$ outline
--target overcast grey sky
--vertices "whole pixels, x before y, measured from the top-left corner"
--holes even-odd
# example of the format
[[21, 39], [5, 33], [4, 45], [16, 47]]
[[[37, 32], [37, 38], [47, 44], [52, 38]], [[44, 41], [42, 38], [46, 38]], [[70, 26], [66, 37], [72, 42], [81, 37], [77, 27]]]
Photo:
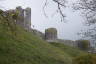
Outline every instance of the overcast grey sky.
[[[1, 8], [3, 7], [3, 9], [13, 9], [17, 6], [22, 6], [23, 8], [27, 7], [31, 7], [32, 11], [32, 25], [36, 26], [34, 28], [39, 30], [43, 32], [45, 32], [43, 31], [47, 28], [53, 27], [57, 28], [58, 32], [58, 37], [62, 39], [66, 39], [75, 40], [79, 38], [79, 36], [77, 36], [77, 32], [78, 32], [83, 28], [82, 23], [83, 22], [84, 22], [83, 18], [79, 15], [79, 12], [73, 12], [73, 11], [70, 7], [65, 9], [64, 13], [67, 15], [65, 16], [67, 16], [65, 21], [67, 21], [67, 23], [61, 22], [60, 21], [59, 15], [55, 13], [55, 12], [57, 8], [56, 9], [56, 4], [52, 2], [50, 1], [52, 0], [48, 0], [51, 2], [47, 5], [49, 6], [46, 8], [46, 13], [48, 16], [48, 18], [45, 17], [43, 11], [42, 12], [42, 7], [44, 4], [45, 0], [8, 0], [4, 1], [1, 1], [0, 4], [2, 5]], [[69, 0], [71, 2], [70, 4], [76, 0]], [[53, 17], [52, 14], [55, 14]]]

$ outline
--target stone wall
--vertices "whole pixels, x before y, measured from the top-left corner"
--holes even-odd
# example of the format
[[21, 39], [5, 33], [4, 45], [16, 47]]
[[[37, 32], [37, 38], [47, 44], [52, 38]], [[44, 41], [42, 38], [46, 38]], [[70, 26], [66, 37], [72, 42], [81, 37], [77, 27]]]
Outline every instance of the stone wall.
[[48, 42], [58, 42], [56, 43], [60, 42], [58, 43], [64, 43], [65, 45], [74, 46], [72, 47], [77, 47], [78, 42], [76, 41], [68, 40], [64, 40], [58, 39], [57, 33], [58, 33], [56, 28], [49, 28], [45, 30], [45, 34], [37, 30], [33, 29], [31, 29], [31, 8], [29, 8], [23, 9], [23, 8], [19, 6], [18, 8], [17, 6], [15, 10], [8, 10], [5, 12], [12, 13], [17, 12], [18, 10], [19, 16], [18, 14], [19, 17], [16, 22], [16, 23], [25, 29], [29, 31], [34, 33], [36, 35], [42, 39], [46, 40]]
[[57, 41], [66, 45], [74, 47], [77, 47], [77, 42], [72, 40], [66, 40], [58, 39]]
[[74, 41], [70, 40], [66, 40], [58, 39], [57, 34], [58, 33], [56, 28], [49, 28], [45, 30], [45, 39], [46, 41], [52, 43], [50, 42], [62, 43], [69, 46], [76, 47], [77, 47], [77, 43]]
[[39, 37], [39, 38], [44, 40], [45, 36], [44, 33], [41, 32], [35, 29], [32, 29], [33, 34]]

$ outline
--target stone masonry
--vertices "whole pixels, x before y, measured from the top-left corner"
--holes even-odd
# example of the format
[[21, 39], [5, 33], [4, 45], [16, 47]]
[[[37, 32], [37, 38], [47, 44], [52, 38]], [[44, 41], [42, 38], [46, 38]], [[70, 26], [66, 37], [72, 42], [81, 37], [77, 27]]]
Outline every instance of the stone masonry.
[[16, 7], [16, 8], [14, 11], [13, 9], [5, 11], [7, 13], [14, 13], [18, 12], [18, 19], [16, 20], [16, 24], [20, 26], [29, 31], [31, 30], [31, 8], [27, 7], [28, 8], [24, 9], [20, 6]]
[[49, 28], [45, 30], [45, 40], [50, 41], [48, 42], [53, 42], [57, 40], [57, 29], [55, 28]]
[[16, 7], [16, 11], [20, 12], [19, 13], [19, 17], [21, 17], [17, 20], [17, 24], [21, 26], [22, 28], [23, 26], [26, 30], [30, 30], [31, 28], [31, 8], [27, 7], [29, 8], [23, 9], [21, 8], [23, 7], [18, 6], [20, 7]]

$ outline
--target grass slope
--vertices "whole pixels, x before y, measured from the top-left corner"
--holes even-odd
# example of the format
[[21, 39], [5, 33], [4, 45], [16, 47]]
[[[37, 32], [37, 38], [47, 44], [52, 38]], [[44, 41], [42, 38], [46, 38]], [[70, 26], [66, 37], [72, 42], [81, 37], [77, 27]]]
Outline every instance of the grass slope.
[[67, 50], [69, 49], [70, 52], [70, 50], [68, 47], [68, 49], [66, 48], [66, 51], [63, 51], [63, 50], [48, 43], [38, 38], [38, 37], [31, 33], [26, 31], [19, 27], [20, 28], [16, 29], [16, 34], [17, 32], [16, 36], [13, 36], [10, 31], [5, 29], [6, 27], [1, 24], [0, 25], [0, 64], [71, 64], [72, 62], [72, 56], [70, 56], [70, 54]]
[[50, 43], [50, 44], [60, 49], [68, 54], [72, 57], [75, 57], [80, 55], [87, 54], [85, 52], [81, 51], [77, 48], [66, 45], [65, 45], [62, 43], [57, 43], [54, 42]]
[[0, 64], [71, 64], [71, 57], [67, 54], [63, 52], [59, 49], [55, 47], [40, 39], [36, 36], [31, 33], [28, 32], [20, 28], [17, 29], [17, 35], [14, 37], [11, 33], [11, 32], [5, 29], [4, 26], [3, 27], [0, 23]]

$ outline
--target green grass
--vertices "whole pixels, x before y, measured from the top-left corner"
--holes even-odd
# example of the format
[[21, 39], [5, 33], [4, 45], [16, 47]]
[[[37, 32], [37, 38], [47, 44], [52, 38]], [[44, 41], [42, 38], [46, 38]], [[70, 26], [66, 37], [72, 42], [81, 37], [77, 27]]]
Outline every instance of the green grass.
[[[67, 51], [63, 51], [63, 48], [59, 48], [48, 43], [38, 38], [40, 37], [36, 36], [32, 33], [28, 32], [23, 29], [19, 27], [17, 27], [16, 31], [16, 35], [14, 36], [11, 32], [10, 30], [4, 29], [8, 27], [6, 27], [1, 24], [0, 25], [0, 64], [72, 64], [72, 56], [76, 54], [78, 53], [76, 52], [81, 53], [79, 52], [78, 51], [71, 48], [71, 49], [68, 47], [67, 46], [65, 50]], [[71, 55], [69, 51], [74, 51], [75, 53]]]
[[69, 46], [67, 45], [62, 44], [64, 43], [57, 43], [54, 42], [50, 43], [50, 44], [60, 49], [64, 52], [65, 52], [71, 56], [71, 57], [75, 57], [83, 54], [87, 54], [84, 52], [79, 50], [78, 48]]
[[20, 28], [18, 28], [17, 33], [17, 35], [15, 36], [12, 35], [11, 32], [5, 29], [4, 30], [4, 26], [3, 28], [1, 24], [0, 26], [0, 64], [70, 64], [71, 62], [71, 58], [65, 53], [61, 51], [57, 48], [55, 48], [55, 47], [40, 39], [36, 36], [31, 33], [24, 30]]

